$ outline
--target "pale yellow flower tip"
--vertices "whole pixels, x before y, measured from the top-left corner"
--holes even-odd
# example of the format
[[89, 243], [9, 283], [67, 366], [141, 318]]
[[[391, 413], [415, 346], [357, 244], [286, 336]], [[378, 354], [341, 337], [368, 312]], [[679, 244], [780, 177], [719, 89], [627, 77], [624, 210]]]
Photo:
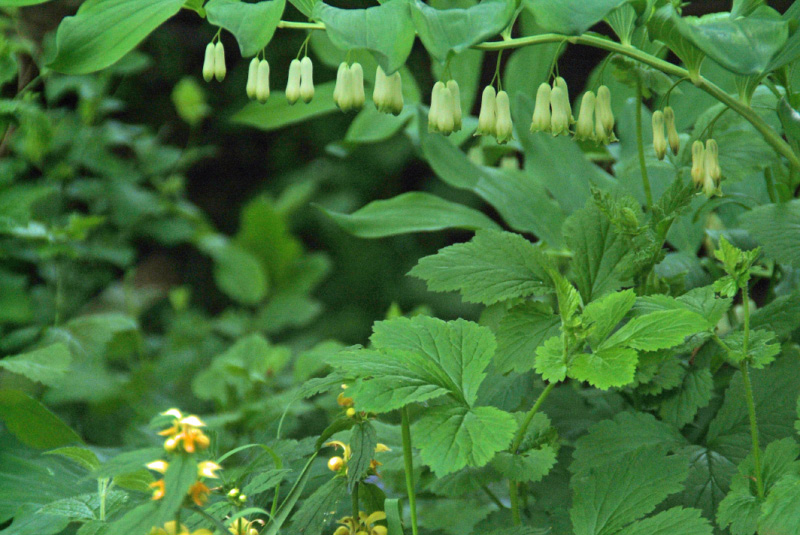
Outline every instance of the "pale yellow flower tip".
[[207, 425], [195, 415], [190, 415], [180, 420], [180, 423], [186, 425], [193, 427], [204, 427]]
[[198, 464], [198, 475], [202, 477], [211, 478], [218, 478], [216, 471], [223, 469], [219, 465], [211, 461], [206, 461]]
[[168, 467], [168, 463], [162, 460], [158, 460], [147, 464], [146, 467], [149, 469], [162, 474], [166, 474], [165, 473]]
[[178, 419], [182, 419], [183, 417], [182, 413], [176, 408], [171, 408], [166, 411], [159, 414], [163, 415], [176, 417], [174, 418]]
[[391, 451], [391, 449], [387, 446], [386, 445], [378, 442], [375, 448], [375, 453], [385, 452], [387, 451]]

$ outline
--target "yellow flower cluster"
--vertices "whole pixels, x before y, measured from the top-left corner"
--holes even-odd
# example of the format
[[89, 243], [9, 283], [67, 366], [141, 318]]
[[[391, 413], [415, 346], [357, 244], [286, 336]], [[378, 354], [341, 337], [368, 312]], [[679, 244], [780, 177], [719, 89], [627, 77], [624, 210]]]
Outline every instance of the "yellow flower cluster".
[[[352, 451], [350, 446], [340, 441], [331, 441], [324, 444], [327, 446], [331, 446], [335, 448], [341, 448], [343, 452], [341, 457], [337, 456], [331, 457], [328, 462], [328, 468], [334, 472], [342, 472], [347, 475], [347, 465], [352, 455]], [[382, 464], [373, 458], [370, 463], [370, 469], [375, 475], [379, 475], [376, 468]], [[375, 453], [391, 451], [385, 444], [378, 443], [375, 448]]]
[[[202, 506], [207, 502], [210, 491], [201, 478], [218, 478], [216, 471], [222, 468], [212, 461], [205, 461], [198, 464], [198, 479], [189, 489], [187, 495], [197, 506]], [[150, 487], [154, 489], [152, 500], [160, 500], [165, 495], [165, 483], [163, 478], [150, 484]], [[147, 468], [163, 475], [166, 473], [169, 463], [162, 460], [158, 460], [148, 464]]]
[[247, 518], [242, 517], [233, 521], [233, 522], [229, 528], [229, 532], [233, 535], [258, 535], [258, 530], [253, 525], [259, 523], [263, 525], [263, 521], [259, 520], [253, 521], [248, 521]]
[[186, 525], [180, 524], [179, 529], [176, 529], [177, 524], [174, 520], [169, 522], [165, 523], [163, 527], [153, 527], [149, 535], [212, 535], [212, 531], [205, 529], [200, 529], [190, 533]]
[[193, 453], [207, 449], [210, 443], [209, 438], [203, 433], [202, 429], [206, 424], [194, 415], [184, 416], [177, 408], [173, 408], [161, 414], [174, 418], [171, 426], [159, 433], [159, 435], [167, 437], [164, 444], [165, 450], [170, 453], [181, 447], [186, 453]]
[[[341, 392], [337, 398], [337, 404], [341, 407], [346, 408], [346, 415], [351, 418], [356, 417], [356, 411], [354, 407], [354, 402], [353, 398], [345, 396], [345, 392]], [[347, 384], [342, 384], [341, 386], [343, 390], [348, 388]]]
[[358, 521], [352, 517], [345, 517], [336, 522], [342, 525], [336, 529], [333, 535], [387, 535], [388, 530], [385, 526], [375, 524], [378, 522], [386, 519], [386, 514], [380, 510], [369, 515], [361, 510]]

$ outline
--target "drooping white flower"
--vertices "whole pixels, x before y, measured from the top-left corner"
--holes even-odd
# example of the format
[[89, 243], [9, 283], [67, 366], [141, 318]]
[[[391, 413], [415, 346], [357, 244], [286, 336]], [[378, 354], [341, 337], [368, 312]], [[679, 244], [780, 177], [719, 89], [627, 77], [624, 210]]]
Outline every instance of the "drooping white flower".
[[202, 71], [203, 77], [206, 82], [209, 82], [213, 79], [215, 71], [215, 47], [214, 43], [208, 43], [205, 51], [204, 62]]
[[258, 67], [256, 89], [256, 97], [259, 102], [263, 104], [267, 101], [270, 95], [270, 68], [267, 60], [262, 59], [259, 63]]
[[313, 80], [313, 64], [311, 58], [306, 56], [301, 60], [300, 65], [301, 79], [299, 93], [304, 102], [307, 103], [312, 100], [315, 92]]
[[673, 108], [667, 105], [664, 109], [664, 116], [667, 133], [667, 137], [669, 145], [673, 154], [677, 156], [680, 149], [680, 138], [676, 128], [675, 115]]
[[594, 117], [596, 100], [595, 95], [592, 91], [588, 91], [582, 97], [580, 110], [575, 130], [574, 138], [577, 140], [595, 140], [594, 125]]
[[494, 87], [489, 85], [482, 92], [481, 106], [479, 114], [478, 126], [474, 135], [495, 135], [496, 130], [497, 112], [496, 93]]
[[218, 82], [222, 82], [226, 76], [227, 71], [226, 68], [225, 51], [224, 46], [221, 41], [218, 41], [215, 46], [214, 55], [214, 76]]
[[613, 131], [615, 123], [613, 112], [611, 106], [611, 98], [610, 91], [607, 86], [602, 85], [597, 89], [595, 114], [596, 118], [595, 131], [597, 141], [607, 145], [612, 142], [618, 141]]
[[692, 164], [691, 175], [695, 187], [702, 187], [705, 179], [705, 149], [702, 141], [698, 140], [692, 144]]
[[285, 93], [288, 103], [291, 105], [295, 104], [300, 97], [301, 71], [301, 65], [299, 59], [295, 59], [290, 62], [288, 76], [287, 85]]
[[530, 132], [551, 132], [551, 87], [548, 83], [543, 83], [538, 87]]
[[513, 125], [511, 116], [509, 96], [504, 90], [497, 93], [496, 100], [497, 118], [495, 128], [497, 143], [504, 144], [513, 139]]
[[458, 83], [454, 80], [449, 80], [446, 85], [451, 95], [451, 106], [454, 126], [453, 127], [453, 131], [460, 131], [462, 127], [462, 112], [460, 96], [460, 91]]
[[248, 75], [246, 87], [246, 91], [248, 98], [255, 99], [256, 95], [257, 79], [258, 73], [259, 61], [255, 56], [251, 61], [249, 65]]
[[557, 86], [552, 88], [550, 101], [551, 107], [551, 122], [550, 131], [553, 136], [568, 135], [570, 122], [568, 111], [564, 104], [565, 99], [564, 95], [564, 91], [561, 87]]
[[365, 95], [363, 73], [363, 67], [357, 62], [350, 65], [350, 71], [351, 75], [349, 88], [352, 93], [352, 109], [360, 110], [364, 106], [365, 100]]
[[665, 136], [664, 121], [664, 115], [662, 111], [658, 110], [653, 113], [652, 118], [653, 140], [653, 146], [656, 157], [660, 160], [663, 160], [665, 156], [667, 148], [667, 141]]

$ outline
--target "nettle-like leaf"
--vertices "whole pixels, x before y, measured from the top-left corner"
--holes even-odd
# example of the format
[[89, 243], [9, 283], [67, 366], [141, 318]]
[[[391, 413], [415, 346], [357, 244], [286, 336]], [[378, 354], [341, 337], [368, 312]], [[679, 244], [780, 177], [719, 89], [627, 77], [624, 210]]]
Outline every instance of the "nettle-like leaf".
[[500, 33], [509, 25], [516, 10], [516, 2], [509, 0], [483, 0], [478, 4], [467, 9], [458, 8], [439, 10], [424, 3], [420, 0], [415, 0], [411, 7], [411, 17], [421, 41], [430, 54], [438, 61], [445, 62], [451, 54], [457, 54]]
[[678, 533], [682, 535], [709, 535], [713, 534], [713, 528], [707, 519], [702, 517], [701, 511], [694, 509], [686, 509], [679, 507], [675, 507], [634, 523], [619, 531], [619, 535], [670, 535]]
[[265, 0], [255, 3], [247, 3], [236, 0], [210, 0], [205, 6], [208, 22], [221, 27], [229, 31], [236, 37], [242, 56], [247, 57], [255, 56], [258, 52], [265, 48], [272, 38], [284, 11], [286, 0]]
[[514, 298], [546, 293], [551, 286], [541, 263], [542, 253], [532, 244], [522, 236], [509, 232], [486, 230], [478, 232], [470, 242], [453, 245], [442, 249], [436, 254], [422, 259], [408, 274], [426, 281], [429, 289], [436, 292], [460, 291], [465, 301], [488, 305]]
[[559, 333], [561, 322], [559, 316], [554, 314], [550, 306], [540, 302], [527, 302], [511, 309], [500, 321], [496, 334], [498, 347], [495, 360], [495, 364], [499, 372], [503, 373], [514, 370], [520, 374], [533, 368], [535, 361], [535, 353], [538, 347], [546, 341]]
[[3, 358], [0, 362], [0, 367], [17, 374], [22, 375], [33, 381], [54, 387], [67, 373], [72, 357], [68, 347], [63, 343], [59, 342], [48, 346], [18, 355]]
[[418, 316], [410, 319], [403, 317], [376, 323], [371, 339], [374, 349], [347, 350], [331, 360], [331, 364], [357, 380], [348, 391], [358, 409], [373, 412], [387, 412], [413, 403], [446, 396], [442, 404], [427, 410], [415, 424], [415, 442], [419, 447], [422, 458], [439, 477], [467, 466], [484, 466], [496, 453], [509, 445], [517, 426], [512, 414], [493, 407], [474, 407], [479, 387], [486, 375], [485, 370], [494, 354], [496, 344], [490, 329], [465, 320], [447, 322], [426, 316]]
[[314, 6], [313, 18], [325, 22], [327, 34], [335, 46], [343, 50], [364, 49], [372, 53], [378, 63], [387, 74], [392, 74], [404, 65], [413, 45], [415, 34], [406, 0], [394, 0], [385, 4], [364, 9], [339, 9], [320, 2]]
[[659, 414], [663, 420], [673, 424], [679, 429], [692, 421], [700, 408], [707, 406], [711, 399], [714, 385], [712, 373], [708, 368], [694, 368], [684, 375], [681, 384], [676, 388], [668, 392], [660, 403]]
[[[536, 414], [531, 421], [519, 448], [516, 452], [499, 452], [492, 461], [492, 466], [504, 477], [517, 482], [537, 482], [549, 473], [555, 464], [558, 451], [558, 444], [555, 430], [551, 426], [550, 419], [542, 412]], [[521, 424], [525, 417], [525, 413], [515, 413], [516, 421]]]
[[754, 209], [740, 216], [743, 228], [764, 248], [765, 254], [779, 262], [785, 263], [800, 269], [800, 198], [785, 203], [764, 205]]
[[598, 350], [607, 349], [615, 347], [627, 347], [639, 350], [650, 351], [669, 348], [683, 343], [686, 337], [706, 329], [706, 321], [696, 313], [686, 310], [665, 310], [635, 317], [598, 346]]
[[347, 477], [348, 481], [348, 491], [352, 492], [353, 487], [366, 475], [374, 455], [375, 448], [377, 444], [377, 434], [371, 422], [367, 421], [356, 424], [351, 431], [349, 446], [351, 447], [352, 455], [348, 463]]
[[747, 356], [744, 352], [744, 331], [740, 330], [730, 334], [723, 339], [731, 352], [723, 353], [723, 356], [734, 364], [738, 364], [747, 359], [750, 366], [757, 369], [761, 369], [773, 362], [775, 358], [780, 352], [781, 348], [775, 337], [774, 333], [768, 330], [754, 329], [749, 332], [748, 349]]

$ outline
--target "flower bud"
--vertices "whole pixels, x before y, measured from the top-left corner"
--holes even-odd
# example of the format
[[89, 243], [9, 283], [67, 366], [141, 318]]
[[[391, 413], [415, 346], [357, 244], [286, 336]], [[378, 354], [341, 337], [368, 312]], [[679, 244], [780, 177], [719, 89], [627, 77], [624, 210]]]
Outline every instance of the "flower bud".
[[306, 104], [313, 99], [314, 94], [313, 73], [313, 64], [311, 58], [306, 55], [300, 62], [301, 77], [300, 90], [300, 96]]
[[353, 63], [350, 67], [350, 71], [351, 75], [350, 80], [350, 84], [352, 99], [352, 108], [358, 110], [362, 108], [365, 102], [365, 94], [363, 76], [363, 67], [358, 63]]
[[356, 410], [353, 408], [351, 407], [346, 410], [346, 416], [350, 418], [353, 418], [356, 414]]
[[233, 488], [228, 492], [228, 496], [232, 498], [236, 498], [239, 495], [240, 491], [238, 488]]
[[330, 471], [337, 472], [344, 466], [344, 462], [342, 458], [338, 456], [334, 456], [329, 459], [327, 465]]
[[202, 73], [203, 73], [203, 77], [206, 82], [209, 82], [213, 79], [215, 71], [215, 46], [213, 43], [209, 43], [206, 48], [204, 61]]
[[225, 52], [224, 47], [221, 41], [217, 41], [214, 52], [214, 76], [218, 82], [222, 82], [226, 75], [226, 69]]
[[550, 111], [551, 101], [551, 87], [548, 83], [543, 83], [538, 87], [531, 127], [531, 132], [550, 132], [551, 128], [551, 115]]
[[240, 494], [238, 498], [239, 501], [243, 503], [247, 501], [247, 495], [243, 494]]
[[497, 92], [496, 101], [497, 116], [495, 129], [496, 131], [496, 139], [499, 144], [504, 144], [513, 138], [513, 127], [510, 109], [510, 104], [508, 94], [504, 91]]
[[334, 101], [339, 108], [344, 112], [349, 111], [352, 107], [352, 98], [350, 90], [351, 78], [350, 68], [347, 63], [343, 62], [339, 65], [337, 72], [337, 77], [333, 95]]
[[674, 110], [669, 106], [664, 107], [664, 116], [667, 133], [667, 139], [673, 155], [678, 155], [680, 148], [680, 139], [676, 127]]
[[453, 132], [455, 124], [454, 115], [454, 109], [453, 96], [448, 87], [444, 86], [439, 93], [439, 101], [437, 117], [437, 130], [444, 135], [449, 135]]
[[434, 84], [431, 95], [431, 100], [428, 117], [428, 128], [429, 132], [439, 132], [439, 115], [442, 113], [440, 109], [442, 104], [441, 94], [446, 88], [444, 84], [440, 81]]
[[569, 120], [569, 124], [574, 124], [575, 122], [574, 118], [572, 114], [571, 102], [569, 96], [568, 88], [565, 80], [561, 77], [557, 77], [554, 81], [554, 87], [560, 87], [563, 91], [563, 100], [562, 104], [567, 113]]
[[388, 535], [388, 531], [387, 527], [381, 525], [377, 525], [372, 528], [371, 533], [373, 535]]
[[301, 69], [301, 65], [299, 60], [295, 59], [290, 62], [287, 85], [285, 94], [288, 102], [292, 105], [295, 104], [300, 97]]
[[497, 116], [497, 112], [496, 93], [494, 87], [490, 85], [483, 90], [480, 110], [478, 122], [478, 126], [474, 135], [494, 135], [496, 126]]
[[607, 86], [601, 85], [598, 89], [596, 97], [596, 103], [595, 114], [596, 118], [595, 131], [596, 137], [598, 141], [606, 145], [610, 143], [618, 140], [613, 132], [615, 121], [611, 105], [611, 99], [610, 92]]
[[350, 535], [350, 531], [347, 527], [343, 526], [339, 526], [335, 531], [333, 535]]
[[403, 111], [404, 103], [404, 99], [402, 89], [402, 80], [399, 71], [394, 73], [388, 78], [389, 86], [389, 94], [391, 98], [391, 102], [390, 106], [392, 115], [398, 115]]
[[652, 118], [653, 140], [653, 146], [656, 157], [660, 160], [663, 160], [665, 156], [667, 147], [667, 141], [665, 136], [664, 123], [664, 115], [662, 111], [658, 110], [653, 113]]
[[259, 61], [255, 56], [251, 61], [249, 66], [247, 82], [246, 87], [246, 91], [248, 98], [252, 99], [256, 98], [257, 77], [258, 73]]
[[564, 135], [569, 134], [569, 116], [567, 111], [564, 106], [564, 90], [560, 87], [556, 86], [551, 91], [551, 122], [550, 131], [553, 136]]
[[449, 80], [447, 83], [447, 87], [452, 97], [451, 102], [453, 121], [454, 122], [453, 131], [460, 131], [462, 127], [462, 112], [460, 96], [460, 90], [458, 84], [455, 80]]
[[717, 186], [721, 182], [722, 174], [721, 168], [719, 164], [719, 150], [717, 142], [713, 139], [708, 139], [705, 146], [706, 156], [706, 163], [707, 171]]
[[594, 129], [594, 121], [595, 103], [596, 99], [593, 92], [589, 91], [584, 94], [581, 101], [581, 105], [574, 138], [577, 140], [595, 140]]
[[691, 174], [694, 185], [699, 188], [703, 185], [705, 174], [705, 150], [702, 141], [696, 140], [692, 146], [692, 165]]
[[269, 80], [270, 70], [268, 62], [262, 59], [259, 63], [258, 67], [256, 87], [256, 98], [262, 104], [266, 102], [270, 94], [270, 85]]
[[377, 66], [373, 94], [373, 102], [377, 110], [385, 113], [388, 107], [387, 104], [390, 99], [389, 94], [389, 81], [382, 68]]

